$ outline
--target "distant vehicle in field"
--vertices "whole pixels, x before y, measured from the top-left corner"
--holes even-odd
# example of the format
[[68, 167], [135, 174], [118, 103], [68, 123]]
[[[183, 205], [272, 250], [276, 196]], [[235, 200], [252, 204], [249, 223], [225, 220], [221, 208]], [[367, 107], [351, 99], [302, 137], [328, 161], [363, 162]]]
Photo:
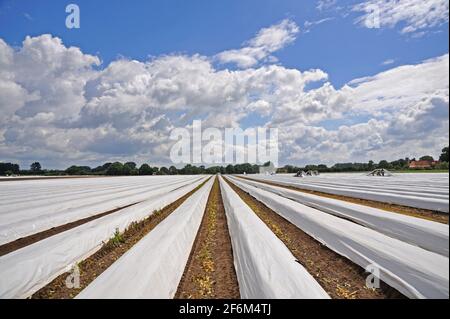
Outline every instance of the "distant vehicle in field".
[[366, 175], [369, 176], [380, 176], [384, 177], [393, 176], [393, 174], [387, 170], [382, 168], [380, 169], [376, 169]]
[[298, 171], [295, 176], [296, 177], [314, 176], [318, 176], [319, 174], [320, 173], [316, 170], [307, 170], [309, 171], [304, 172], [306, 171]]
[[299, 171], [293, 176], [298, 177], [302, 177], [306, 176], [306, 172], [302, 171]]

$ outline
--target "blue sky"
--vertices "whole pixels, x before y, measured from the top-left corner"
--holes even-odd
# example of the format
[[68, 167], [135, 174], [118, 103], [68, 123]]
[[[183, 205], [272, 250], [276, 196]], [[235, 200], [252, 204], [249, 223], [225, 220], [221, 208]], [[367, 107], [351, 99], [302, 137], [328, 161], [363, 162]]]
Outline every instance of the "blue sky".
[[[66, 28], [64, 22], [66, 17], [65, 8], [70, 1], [39, 0], [35, 1], [2, 0], [0, 4], [0, 37], [10, 44], [19, 46], [26, 35], [36, 35], [48, 33], [63, 39], [66, 45], [80, 47], [83, 52], [98, 55], [106, 65], [119, 56], [124, 56], [132, 59], [145, 60], [149, 57], [173, 53], [200, 54], [209, 56], [230, 48], [237, 48], [262, 28], [286, 18], [293, 19], [302, 30], [305, 21], [313, 21], [333, 17], [334, 20], [318, 25], [309, 33], [300, 35], [296, 41], [276, 54], [284, 66], [299, 69], [319, 68], [327, 71], [333, 84], [338, 87], [355, 78], [371, 75], [396, 65], [416, 63], [448, 52], [448, 27], [438, 28], [439, 33], [430, 33], [420, 38], [406, 37], [398, 32], [401, 26], [386, 30], [376, 30], [355, 26], [354, 21], [357, 14], [352, 12], [345, 18], [332, 12], [316, 10], [317, 1], [275, 0], [218, 1], [200, 0], [186, 1], [180, 0], [150, 1], [136, 0], [126, 4], [121, 0], [98, 1], [76, 1], [81, 11], [82, 27], [78, 30]], [[381, 65], [385, 61], [391, 59], [396, 60], [390, 65]], [[342, 5], [350, 5], [358, 1], [341, 1]]]
[[[0, 98], [0, 109], [12, 109], [8, 123], [0, 123], [0, 159], [25, 163], [36, 158], [50, 166], [63, 167], [70, 162], [92, 164], [116, 156], [120, 160], [167, 162], [167, 142], [155, 137], [158, 128], [190, 125], [180, 119], [180, 113], [200, 117], [210, 125], [223, 126], [236, 124], [245, 127], [260, 125], [280, 126], [283, 138], [280, 162], [302, 164], [320, 161], [331, 164], [335, 162], [417, 156], [424, 152], [437, 156], [448, 135], [448, 80], [448, 0], [429, 0], [430, 8], [424, 8], [419, 0], [400, 0], [408, 9], [401, 8], [395, 1], [365, 0], [283, 0], [209, 1], [205, 0], [125, 1], [74, 1], [81, 9], [81, 29], [67, 29], [65, 25], [67, 1], [42, 0], [38, 1], [0, 0], [0, 38], [4, 43], [3, 50], [17, 56], [1, 67], [8, 71], [3, 73], [5, 105]], [[377, 29], [368, 28], [358, 20], [365, 16], [364, 6], [379, 4], [381, 24]], [[135, 94], [145, 78], [146, 92], [157, 85], [167, 90], [168, 81], [173, 80], [170, 95], [158, 93]], [[225, 97], [217, 93], [242, 84], [252, 73], [255, 79], [263, 79], [257, 88], [250, 83]], [[266, 42], [258, 46], [265, 29], [269, 33], [282, 30], [284, 38], [277, 44]], [[70, 72], [41, 57], [55, 55], [55, 61], [74, 58]], [[192, 92], [182, 86], [187, 76], [198, 70], [199, 77], [191, 80], [198, 85]], [[69, 149], [79, 144], [83, 134], [99, 137], [68, 155]], [[44, 143], [31, 145], [24, 139], [31, 134], [44, 135]], [[253, 62], [243, 66], [241, 58], [254, 58], [257, 53], [243, 54], [249, 50], [264, 52]], [[222, 111], [229, 117], [219, 123], [209, 113]], [[67, 149], [51, 144], [63, 134]], [[151, 138], [148, 144], [135, 141], [143, 132]], [[6, 97], [23, 97], [13, 108]], [[425, 128], [426, 139], [419, 133], [414, 140], [410, 133]], [[69, 54], [69, 47], [78, 48], [80, 53], [76, 58]], [[435, 127], [421, 123], [424, 118], [437, 121]], [[367, 143], [351, 141], [347, 135], [358, 136]], [[221, 83], [222, 87], [211, 87], [201, 81]], [[105, 134], [114, 141], [105, 148]], [[122, 91], [107, 91], [103, 89], [118, 86]], [[215, 98], [228, 100], [215, 106]], [[396, 126], [400, 123], [405, 129], [400, 132]], [[160, 82], [155, 75], [165, 74]], [[174, 79], [172, 65], [178, 70]], [[146, 152], [137, 151], [142, 147], [149, 148]], [[157, 121], [149, 128], [150, 120]], [[90, 117], [82, 122], [87, 113]]]

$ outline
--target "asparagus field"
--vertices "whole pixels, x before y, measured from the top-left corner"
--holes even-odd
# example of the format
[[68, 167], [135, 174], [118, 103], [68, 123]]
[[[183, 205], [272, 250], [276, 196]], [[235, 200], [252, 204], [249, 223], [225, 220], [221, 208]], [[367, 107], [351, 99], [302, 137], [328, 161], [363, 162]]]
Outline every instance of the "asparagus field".
[[[295, 299], [428, 298], [449, 299], [448, 174], [396, 174], [390, 178], [370, 177], [360, 174], [325, 174], [301, 178], [285, 175], [225, 175], [147, 176], [8, 180], [0, 183], [0, 298], [168, 298], [291, 298]], [[369, 287], [367, 277], [376, 274], [374, 285]]]

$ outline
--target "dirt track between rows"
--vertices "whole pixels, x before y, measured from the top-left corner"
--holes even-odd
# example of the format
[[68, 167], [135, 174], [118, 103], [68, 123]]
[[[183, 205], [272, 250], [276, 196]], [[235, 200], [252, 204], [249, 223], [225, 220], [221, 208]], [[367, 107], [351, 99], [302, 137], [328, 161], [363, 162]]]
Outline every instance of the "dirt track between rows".
[[31, 299], [68, 299], [73, 298], [86, 287], [118, 259], [136, 244], [140, 240], [179, 207], [182, 203], [207, 182], [207, 180], [192, 191], [160, 210], [152, 213], [149, 217], [142, 221], [133, 224], [122, 234], [115, 240], [111, 240], [104, 244], [97, 252], [78, 264], [80, 275], [80, 288], [68, 288], [65, 282], [70, 273], [65, 273], [59, 276], [47, 285], [32, 295]]
[[266, 184], [296, 191], [320, 196], [344, 201], [380, 209], [390, 212], [416, 217], [441, 223], [445, 224], [449, 224], [449, 214], [436, 211], [410, 207], [396, 204], [387, 203], [347, 196], [331, 194], [327, 193], [304, 189], [299, 186], [298, 187], [282, 185], [275, 182], [252, 179], [248, 177], [237, 176], [235, 177], [254, 182], [258, 182]]
[[406, 298], [396, 290], [383, 283], [380, 289], [370, 289], [366, 287], [366, 278], [368, 274], [363, 269], [346, 258], [336, 253], [327, 247], [317, 241], [297, 227], [235, 185], [227, 179], [225, 179], [232, 188], [241, 198], [287, 247], [295, 257], [300, 264], [315, 278], [328, 294], [334, 299], [377, 299]]
[[187, 264], [182, 278], [179, 285], [175, 298], [180, 299], [239, 299], [240, 296], [238, 283], [233, 261], [233, 255], [231, 242], [224, 208], [222, 200], [218, 178], [215, 178], [202, 221], [201, 225], [198, 232]]

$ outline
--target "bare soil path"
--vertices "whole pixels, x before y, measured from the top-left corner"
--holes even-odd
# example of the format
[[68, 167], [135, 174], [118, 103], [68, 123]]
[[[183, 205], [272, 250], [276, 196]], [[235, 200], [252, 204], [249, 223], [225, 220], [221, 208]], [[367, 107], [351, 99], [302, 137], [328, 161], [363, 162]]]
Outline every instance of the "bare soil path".
[[182, 299], [236, 299], [240, 298], [239, 287], [233, 261], [233, 255], [231, 242], [224, 208], [221, 195], [218, 179], [216, 178], [209, 196], [207, 205], [203, 219], [182, 278], [179, 285], [175, 298]]

